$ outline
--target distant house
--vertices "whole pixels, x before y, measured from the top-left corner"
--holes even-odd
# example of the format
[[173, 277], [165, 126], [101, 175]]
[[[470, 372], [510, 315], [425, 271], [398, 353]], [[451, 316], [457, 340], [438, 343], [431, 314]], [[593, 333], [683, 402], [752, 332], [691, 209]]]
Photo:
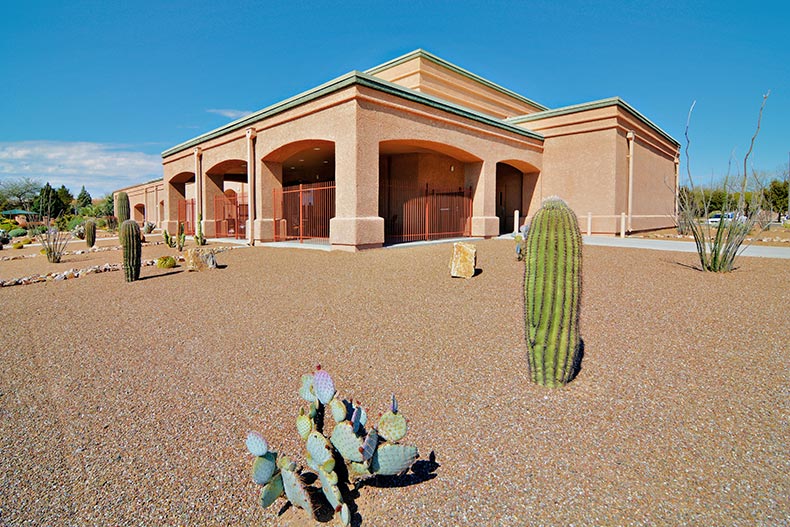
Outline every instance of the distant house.
[[545, 196], [562, 196], [578, 214], [584, 231], [591, 215], [593, 232], [618, 233], [621, 213], [627, 215], [628, 231], [672, 226], [676, 206], [678, 142], [619, 97], [552, 109], [480, 77], [421, 49], [363, 72], [355, 71], [163, 151], [164, 180], [127, 189], [136, 219], [152, 221], [173, 233], [182, 221], [190, 233], [200, 216], [206, 236], [244, 238], [250, 242], [319, 239], [338, 249], [358, 250], [393, 242], [466, 235], [490, 237], [513, 231], [515, 210], [522, 221], [534, 214]]

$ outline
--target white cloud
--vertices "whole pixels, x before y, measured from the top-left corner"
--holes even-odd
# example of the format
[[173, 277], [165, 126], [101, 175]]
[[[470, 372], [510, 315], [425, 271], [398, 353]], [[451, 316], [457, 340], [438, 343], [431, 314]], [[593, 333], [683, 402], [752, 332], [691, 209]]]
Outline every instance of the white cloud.
[[93, 197], [97, 198], [115, 190], [162, 177], [161, 156], [137, 151], [126, 145], [83, 142], [37, 141], [25, 141], [23, 142], [0, 142], [0, 180], [15, 179], [25, 177], [37, 180], [42, 184], [47, 182], [56, 187], [64, 185], [76, 195], [83, 184]]
[[252, 111], [245, 110], [225, 109], [208, 109], [207, 112], [217, 114], [234, 120], [243, 117], [252, 113]]

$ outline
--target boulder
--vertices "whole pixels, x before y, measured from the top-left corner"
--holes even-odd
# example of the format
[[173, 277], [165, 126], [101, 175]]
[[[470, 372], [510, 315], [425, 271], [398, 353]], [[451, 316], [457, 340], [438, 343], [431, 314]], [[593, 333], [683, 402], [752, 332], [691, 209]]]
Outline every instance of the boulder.
[[213, 269], [217, 268], [217, 264], [215, 255], [213, 249], [203, 248], [193, 248], [185, 250], [185, 262], [187, 271], [203, 271], [209, 269]]
[[453, 244], [453, 254], [450, 266], [450, 272], [452, 277], [460, 277], [468, 279], [474, 276], [476, 264], [476, 246], [465, 242], [457, 242]]

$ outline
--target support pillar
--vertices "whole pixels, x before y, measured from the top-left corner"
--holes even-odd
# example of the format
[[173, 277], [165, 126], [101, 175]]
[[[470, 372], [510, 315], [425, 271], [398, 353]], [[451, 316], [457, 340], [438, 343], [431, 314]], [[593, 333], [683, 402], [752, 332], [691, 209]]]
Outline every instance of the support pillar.
[[248, 191], [248, 211], [249, 217], [247, 221], [247, 232], [249, 245], [254, 245], [255, 239], [255, 227], [256, 211], [257, 191], [257, 185], [255, 179], [255, 147], [256, 131], [253, 127], [246, 130], [247, 146], [247, 177], [249, 190]]
[[337, 249], [354, 251], [366, 248], [381, 247], [384, 242], [384, 220], [378, 214], [379, 177], [378, 142], [358, 141], [358, 135], [363, 135], [357, 128], [336, 143], [336, 216], [330, 220], [330, 242], [333, 249]]
[[474, 163], [466, 163], [465, 168], [465, 186], [471, 186], [473, 195], [471, 232], [472, 236], [478, 236], [487, 238], [498, 236], [500, 221], [496, 213], [496, 162], [489, 161]]

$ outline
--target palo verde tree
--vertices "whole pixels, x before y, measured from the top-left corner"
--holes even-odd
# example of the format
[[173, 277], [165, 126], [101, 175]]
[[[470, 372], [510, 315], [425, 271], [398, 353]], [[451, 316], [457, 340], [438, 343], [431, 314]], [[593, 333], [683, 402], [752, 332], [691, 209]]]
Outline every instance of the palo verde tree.
[[[759, 111], [756, 130], [751, 139], [750, 146], [743, 160], [743, 172], [732, 177], [728, 174], [714, 200], [713, 193], [707, 195], [696, 186], [691, 174], [689, 152], [690, 145], [689, 128], [691, 117], [696, 101], [690, 106], [685, 131], [686, 144], [685, 151], [689, 188], [678, 195], [679, 224], [690, 231], [694, 239], [702, 270], [716, 272], [727, 272], [732, 271], [736, 256], [746, 247], [744, 243], [748, 234], [755, 228], [765, 229], [769, 225], [765, 222], [763, 193], [761, 188], [758, 192], [749, 192], [750, 182], [754, 179], [760, 187], [760, 181], [750, 176], [748, 161], [760, 130], [763, 111], [771, 91], [765, 94]], [[715, 210], [732, 213], [731, 217], [720, 216], [719, 222], [710, 222], [710, 215]], [[712, 208], [715, 202], [717, 209]]]

